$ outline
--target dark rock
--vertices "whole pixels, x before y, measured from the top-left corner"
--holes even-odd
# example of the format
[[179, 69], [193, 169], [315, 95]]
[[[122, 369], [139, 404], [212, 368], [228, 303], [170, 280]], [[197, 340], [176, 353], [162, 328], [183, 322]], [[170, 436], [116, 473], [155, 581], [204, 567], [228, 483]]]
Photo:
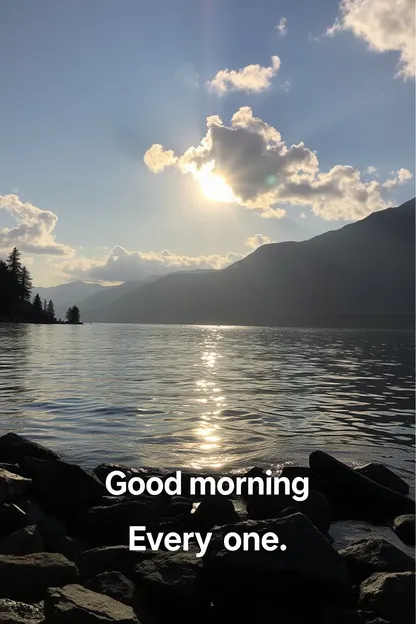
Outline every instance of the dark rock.
[[0, 509], [0, 538], [4, 538], [11, 533], [26, 526], [30, 523], [24, 511], [18, 506], [14, 504], [4, 504]]
[[87, 544], [77, 538], [66, 535], [51, 535], [45, 539], [45, 551], [52, 553], [59, 553], [65, 556], [69, 560], [75, 562], [81, 554], [83, 552], [89, 548]]
[[324, 608], [320, 616], [319, 620], [319, 624], [366, 624], [366, 621], [360, 612], [355, 609], [348, 609]]
[[157, 517], [154, 506], [150, 501], [138, 501], [125, 502], [107, 507], [93, 507], [79, 516], [77, 520], [76, 527], [77, 536], [87, 540], [92, 546], [119, 545], [129, 545], [129, 526], [146, 526], [147, 531], [151, 531], [156, 525]]
[[[279, 595], [279, 609], [293, 609], [294, 603], [311, 611], [313, 606], [331, 603], [343, 606], [348, 603], [351, 587], [345, 563], [329, 542], [307, 517], [299, 513], [287, 517], [270, 520], [242, 522], [234, 525], [213, 529], [211, 542], [203, 562], [203, 575], [214, 604], [224, 605], [236, 605], [244, 595], [244, 609], [249, 608], [249, 603], [270, 605], [275, 603], [277, 590]], [[261, 537], [267, 533], [273, 533], [279, 537], [279, 550], [269, 551], [262, 548], [255, 552], [252, 539], [249, 550], [228, 551], [223, 542], [225, 535], [230, 532], [237, 533], [241, 536], [248, 533], [257, 533]], [[294, 596], [302, 586], [302, 601], [294, 601]], [[286, 550], [281, 550], [282, 544], [286, 545]]]
[[44, 621], [43, 612], [43, 604], [41, 603], [33, 605], [15, 601], [8, 599], [0, 599], [0, 624], [39, 624]]
[[201, 559], [196, 558], [197, 550], [192, 551], [160, 552], [156, 556], [139, 563], [135, 568], [135, 583], [138, 592], [150, 607], [159, 617], [166, 616], [177, 611], [180, 615], [181, 621], [190, 621], [195, 618], [195, 612], [200, 618], [204, 610], [208, 608], [209, 601], [201, 582], [200, 573], [202, 565]]
[[96, 504], [106, 493], [106, 489], [96, 476], [77, 465], [61, 461], [52, 461], [30, 458], [21, 462], [22, 469], [32, 478], [34, 489], [43, 507], [64, 520], [72, 519], [75, 514]]
[[374, 612], [377, 615], [386, 620], [391, 624], [412, 624], [415, 620], [415, 574], [411, 572], [400, 572], [398, 573], [378, 573], [373, 575], [361, 584], [360, 590], [359, 605], [361, 609]]
[[81, 581], [84, 582], [104, 572], [116, 571], [121, 573], [131, 579], [133, 576], [134, 566], [145, 558], [149, 558], [157, 554], [153, 551], [130, 551], [128, 546], [120, 545], [115, 546], [109, 546], [91, 549], [83, 552], [76, 561], [79, 571]]
[[329, 502], [325, 495], [320, 492], [315, 490], [310, 490], [308, 498], [304, 501], [298, 502], [294, 501], [294, 504], [298, 511], [307, 516], [322, 533], [327, 534], [332, 521], [332, 510]]
[[62, 588], [51, 588], [46, 595], [44, 608], [46, 623], [51, 624], [109, 624], [113, 622], [119, 624], [139, 624], [132, 608], [104, 595], [89, 590], [79, 585], [69, 585]]
[[134, 468], [119, 464], [103, 463], [96, 467], [93, 472], [104, 485], [108, 474], [116, 470], [122, 472], [129, 478], [135, 476], [142, 478], [144, 480], [155, 476], [162, 477], [166, 474], [164, 471], [152, 468]]
[[134, 602], [135, 586], [129, 579], [119, 572], [112, 571], [110, 572], [105, 572], [96, 576], [85, 583], [85, 587], [90, 590], [107, 596], [125, 604], [134, 607]]
[[239, 522], [240, 518], [234, 507], [232, 501], [220, 495], [206, 498], [200, 502], [192, 516], [192, 523], [194, 531], [205, 532], [209, 531], [212, 527]]
[[59, 519], [45, 512], [39, 505], [32, 501], [26, 501], [21, 503], [21, 507], [25, 511], [29, 524], [36, 524], [39, 530], [45, 538], [48, 538], [67, 534], [67, 530], [65, 524]]
[[[247, 478], [252, 478], [252, 479], [256, 478], [263, 481], [267, 480], [267, 476], [264, 470], [258, 467], [253, 467], [242, 475]], [[243, 500], [247, 500], [251, 497], [257, 497], [259, 494], [259, 485], [253, 482], [253, 493], [251, 494], [248, 493], [248, 483], [243, 483], [241, 490], [241, 495]]]
[[375, 482], [400, 494], [405, 495], [409, 494], [409, 485], [400, 477], [388, 468], [382, 464], [376, 463], [369, 463], [361, 467], [356, 468], [356, 472], [360, 473]]
[[310, 482], [312, 478], [312, 472], [309, 467], [295, 466], [284, 466], [280, 474], [280, 477], [284, 477], [292, 481], [296, 478], [308, 478]]
[[3, 469], [0, 469], [0, 504], [1, 504], [7, 501], [12, 502], [19, 496], [29, 489], [32, 483], [31, 480]]
[[0, 597], [23, 601], [32, 602], [38, 601], [44, 598], [46, 591], [49, 587], [58, 587], [77, 582], [78, 576], [77, 567], [60, 554], [42, 553], [35, 553], [26, 556], [0, 555]]
[[395, 518], [393, 526], [396, 533], [402, 542], [410, 546], [415, 546], [415, 514], [408, 514], [406, 515], [402, 515]]
[[193, 504], [191, 500], [185, 497], [179, 496], [175, 496], [171, 498], [169, 505], [166, 508], [164, 514], [166, 517], [185, 516], [189, 515], [192, 512]]
[[44, 459], [52, 461], [60, 459], [56, 453], [40, 444], [31, 441], [15, 433], [8, 433], [0, 438], [0, 461], [8, 463], [15, 463], [20, 464], [21, 460], [31, 457], [40, 459]]
[[32, 553], [38, 553], [44, 551], [44, 540], [36, 525], [31, 525], [18, 530], [4, 538], [0, 542], [0, 554], [23, 555], [28, 555]]
[[310, 456], [310, 465], [315, 482], [319, 490], [326, 495], [331, 505], [335, 520], [344, 520], [353, 519], [380, 522], [392, 521], [394, 517], [402, 514], [413, 513], [415, 504], [411, 499], [380, 485], [322, 451], [315, 451]]
[[3, 469], [9, 472], [23, 476], [20, 466], [16, 463], [8, 463], [0, 462], [0, 469]]
[[362, 539], [339, 551], [339, 553], [345, 561], [351, 578], [354, 583], [359, 584], [375, 573], [382, 572], [405, 572], [414, 570], [415, 563], [414, 559], [395, 546], [381, 538], [367, 538]]

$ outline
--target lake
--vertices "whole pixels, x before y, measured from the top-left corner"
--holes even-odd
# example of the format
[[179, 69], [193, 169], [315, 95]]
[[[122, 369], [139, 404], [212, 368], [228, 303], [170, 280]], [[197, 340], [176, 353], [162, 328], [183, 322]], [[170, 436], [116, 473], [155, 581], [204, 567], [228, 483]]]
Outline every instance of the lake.
[[42, 442], [73, 460], [90, 467], [104, 461], [131, 465], [176, 468], [239, 470], [256, 464], [277, 467], [285, 463], [305, 463], [311, 450], [322, 449], [349, 462], [383, 461], [409, 480], [413, 480], [415, 394], [414, 381], [414, 333], [398, 331], [332, 330], [197, 326], [158, 326], [109, 324], [79, 326], [0, 325], [0, 432], [13, 431]]

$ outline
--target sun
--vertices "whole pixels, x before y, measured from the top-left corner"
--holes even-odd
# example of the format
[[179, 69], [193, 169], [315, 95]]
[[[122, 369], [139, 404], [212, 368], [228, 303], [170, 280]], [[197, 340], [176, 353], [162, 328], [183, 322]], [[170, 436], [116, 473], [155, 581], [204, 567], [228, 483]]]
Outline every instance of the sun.
[[236, 199], [232, 189], [221, 175], [213, 172], [215, 164], [211, 162], [203, 165], [198, 171], [194, 173], [194, 177], [198, 182], [202, 191], [206, 198], [214, 202], [232, 203]]

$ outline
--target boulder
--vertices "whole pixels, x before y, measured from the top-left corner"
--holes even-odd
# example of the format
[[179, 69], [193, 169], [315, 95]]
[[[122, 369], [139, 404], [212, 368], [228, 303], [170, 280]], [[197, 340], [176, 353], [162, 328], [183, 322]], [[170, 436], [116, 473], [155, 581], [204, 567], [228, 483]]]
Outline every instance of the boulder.
[[50, 461], [33, 458], [22, 460], [21, 465], [27, 475], [32, 478], [34, 490], [40, 502], [44, 508], [65, 521], [71, 520], [75, 514], [96, 504], [106, 493], [106, 489], [96, 476], [77, 465], [61, 461]]
[[145, 558], [149, 558], [156, 555], [156, 551], [130, 551], [128, 546], [122, 545], [100, 547], [84, 551], [76, 561], [79, 571], [81, 581], [84, 582], [105, 572], [116, 571], [121, 573], [130, 579], [133, 577], [134, 566]]
[[52, 461], [60, 459], [56, 453], [42, 445], [35, 442], [31, 441], [26, 438], [14, 433], [9, 433], [0, 437], [0, 461], [8, 463], [15, 463], [20, 464], [21, 460], [31, 457], [40, 459], [44, 459]]
[[26, 526], [30, 523], [24, 511], [18, 506], [14, 504], [4, 504], [0, 509], [0, 539], [5, 537], [11, 533]]
[[103, 507], [93, 507], [78, 516], [76, 524], [76, 535], [87, 540], [91, 546], [124, 545], [129, 545], [129, 527], [133, 525], [136, 526], [146, 526], [147, 531], [151, 531], [156, 525], [158, 518], [156, 513], [154, 504], [150, 501], [138, 501], [133, 501], [121, 502], [114, 505]]
[[166, 552], [159, 552], [156, 556], [143, 561], [135, 566], [135, 584], [141, 597], [151, 609], [161, 617], [171, 615], [176, 612], [180, 613], [181, 621], [195, 621], [195, 613], [201, 618], [204, 610], [208, 609], [209, 601], [201, 581], [200, 574], [202, 566], [201, 559], [196, 557], [197, 550]]
[[208, 532], [212, 527], [227, 524], [232, 524], [240, 520], [239, 514], [237, 513], [231, 500], [221, 495], [209, 497], [202, 500], [192, 515], [192, 529], [199, 532]]
[[189, 516], [193, 508], [193, 504], [191, 500], [185, 497], [179, 496], [172, 496], [169, 504], [166, 508], [164, 515], [166, 517]]
[[62, 588], [51, 588], [46, 594], [44, 607], [46, 624], [112, 624], [139, 624], [132, 608], [102, 594], [96, 593], [76, 584], [66, 586]]
[[351, 578], [354, 583], [359, 584], [375, 573], [382, 572], [401, 572], [414, 571], [415, 562], [414, 559], [392, 544], [381, 538], [364, 538], [339, 551], [347, 566]]
[[41, 603], [33, 605], [15, 601], [8, 599], [0, 599], [0, 624], [39, 624], [44, 621], [43, 612], [43, 604]]
[[42, 553], [35, 553], [26, 556], [0, 555], [0, 597], [9, 598], [20, 601], [35, 602], [43, 599], [48, 588], [52, 586], [58, 587], [77, 582], [78, 576], [78, 570], [74, 563], [70, 562], [60, 554]]
[[51, 535], [45, 539], [45, 551], [52, 553], [59, 553], [65, 556], [69, 560], [75, 562], [83, 551], [87, 550], [88, 545], [80, 539], [66, 535]]
[[355, 470], [366, 477], [379, 484], [400, 494], [405, 495], [409, 494], [409, 485], [400, 477], [384, 465], [379, 463], [373, 463], [373, 462], [357, 468]]
[[393, 527], [395, 532], [402, 542], [410, 546], [415, 546], [415, 514], [408, 514], [406, 515], [401, 515], [394, 519]]
[[36, 524], [39, 530], [46, 539], [52, 537], [66, 535], [67, 533], [66, 525], [59, 519], [47, 513], [36, 503], [32, 501], [23, 501], [20, 505], [26, 514], [29, 524]]
[[30, 479], [21, 476], [10, 472], [4, 469], [0, 469], [0, 504], [1, 504], [7, 501], [12, 502], [29, 489], [32, 483]]
[[84, 585], [87, 589], [107, 596], [125, 604], [134, 607], [134, 603], [135, 585], [120, 572], [112, 571], [110, 572], [105, 572], [96, 576], [85, 583]]
[[[313, 605], [317, 608], [327, 602], [342, 606], [348, 603], [351, 589], [351, 585], [345, 563], [329, 542], [307, 517], [299, 513], [285, 517], [260, 521], [248, 521], [213, 529], [213, 535], [203, 562], [203, 575], [213, 602], [223, 606], [240, 604], [241, 596], [245, 596], [242, 605], [245, 610], [250, 602], [267, 605], [279, 603], [279, 610], [275, 610], [276, 620], [281, 610], [293, 608], [294, 604], [307, 607], [310, 613]], [[254, 541], [250, 540], [250, 549], [230, 551], [225, 548], [224, 537], [230, 531], [242, 536], [253, 532], [261, 537], [268, 533], [276, 534], [279, 539], [278, 549], [268, 551], [260, 546], [260, 550], [254, 550]], [[294, 601], [294, 596], [302, 587], [302, 602]]]
[[412, 572], [398, 572], [396, 573], [378, 573], [373, 575], [364, 581], [360, 588], [359, 605], [361, 609], [374, 612], [378, 616], [385, 619], [391, 624], [412, 624], [415, 620], [415, 574]]
[[44, 551], [45, 547], [43, 538], [36, 525], [31, 525], [18, 530], [4, 538], [0, 542], [0, 554], [24, 555], [28, 555], [32, 553], [38, 553]]
[[154, 476], [161, 477], [165, 475], [164, 471], [152, 468], [133, 468], [121, 464], [103, 463], [95, 467], [93, 472], [104, 485], [108, 474], [116, 470], [123, 472], [128, 478], [135, 476], [142, 478], [144, 480]]
[[310, 465], [314, 480], [319, 490], [325, 494], [331, 505], [335, 520], [367, 520], [380, 523], [392, 521], [394, 517], [403, 514], [414, 513], [414, 501], [375, 482], [322, 451], [315, 451], [310, 456]]

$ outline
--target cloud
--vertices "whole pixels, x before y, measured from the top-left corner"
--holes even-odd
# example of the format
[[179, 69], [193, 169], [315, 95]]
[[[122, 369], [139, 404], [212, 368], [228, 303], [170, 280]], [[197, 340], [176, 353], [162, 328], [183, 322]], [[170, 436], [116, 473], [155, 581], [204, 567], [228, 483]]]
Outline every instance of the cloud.
[[265, 244], [269, 244], [275, 242], [270, 239], [267, 235], [257, 234], [252, 236], [247, 239], [246, 244], [249, 247], [254, 250], [261, 246]]
[[285, 36], [287, 33], [287, 19], [284, 17], [283, 16], [275, 27], [276, 30], [280, 36]]
[[326, 32], [327, 36], [334, 36], [340, 32], [350, 31], [357, 37], [366, 41], [370, 49], [377, 52], [395, 51], [399, 53], [399, 70], [396, 76], [400, 76], [405, 80], [415, 77], [415, 15], [414, 0], [395, 0], [392, 4], [391, 0], [340, 0], [340, 15], [335, 22]]
[[268, 67], [264, 67], [260, 65], [256, 64], [249, 65], [237, 71], [226, 69], [220, 70], [212, 80], [208, 82], [210, 88], [220, 94], [223, 94], [231, 90], [236, 90], [248, 92], [262, 92], [270, 87], [272, 78], [276, 75], [281, 65], [280, 57], [272, 55], [271, 60], [272, 64]]
[[195, 256], [195, 257], [177, 254], [167, 250], [159, 252], [152, 252], [129, 251], [120, 246], [116, 246], [104, 258], [76, 258], [69, 263], [62, 263], [58, 268], [69, 278], [74, 278], [100, 282], [119, 282], [146, 279], [152, 276], [161, 276], [171, 272], [182, 270], [213, 269], [220, 269], [242, 258], [244, 254], [230, 253], [223, 256], [216, 254]]
[[377, 168], [374, 166], [369, 166], [366, 171], [367, 171], [368, 174], [372, 175], [376, 175], [377, 173]]
[[413, 176], [409, 170], [402, 168], [395, 173], [395, 175], [393, 171], [394, 177], [389, 179], [382, 183], [382, 187], [385, 189], [391, 189], [401, 184], [403, 184], [411, 180]]
[[20, 250], [32, 254], [38, 254], [58, 256], [66, 256], [71, 255], [74, 251], [71, 247], [55, 242], [54, 230], [58, 220], [57, 215], [48, 210], [43, 210], [27, 202], [22, 202], [16, 193], [7, 195], [0, 195], [0, 209], [4, 209], [8, 213], [18, 222], [17, 226], [11, 228], [5, 227], [0, 230], [0, 251], [8, 251], [15, 246]]
[[203, 176], [204, 187], [219, 186], [218, 179], [222, 180], [225, 187], [231, 190], [232, 199], [224, 192], [224, 201], [231, 201], [254, 211], [266, 218], [281, 218], [289, 206], [309, 207], [315, 215], [327, 220], [342, 220], [351, 221], [363, 218], [373, 212], [388, 207], [383, 195], [384, 190], [404, 183], [412, 177], [409, 171], [400, 169], [395, 178], [395, 182], [363, 179], [359, 170], [349, 165], [335, 165], [328, 171], [321, 171], [317, 154], [303, 143], [287, 146], [277, 129], [253, 115], [251, 108], [242, 106], [232, 117], [230, 126], [225, 126], [220, 118], [216, 115], [207, 118], [207, 130], [199, 145], [189, 147], [182, 155], [176, 156], [172, 150], [167, 151], [160, 145], [152, 146], [144, 156], [145, 163], [151, 162], [150, 171], [160, 171], [166, 166], [176, 167], [181, 173], [192, 175], [198, 184]]

